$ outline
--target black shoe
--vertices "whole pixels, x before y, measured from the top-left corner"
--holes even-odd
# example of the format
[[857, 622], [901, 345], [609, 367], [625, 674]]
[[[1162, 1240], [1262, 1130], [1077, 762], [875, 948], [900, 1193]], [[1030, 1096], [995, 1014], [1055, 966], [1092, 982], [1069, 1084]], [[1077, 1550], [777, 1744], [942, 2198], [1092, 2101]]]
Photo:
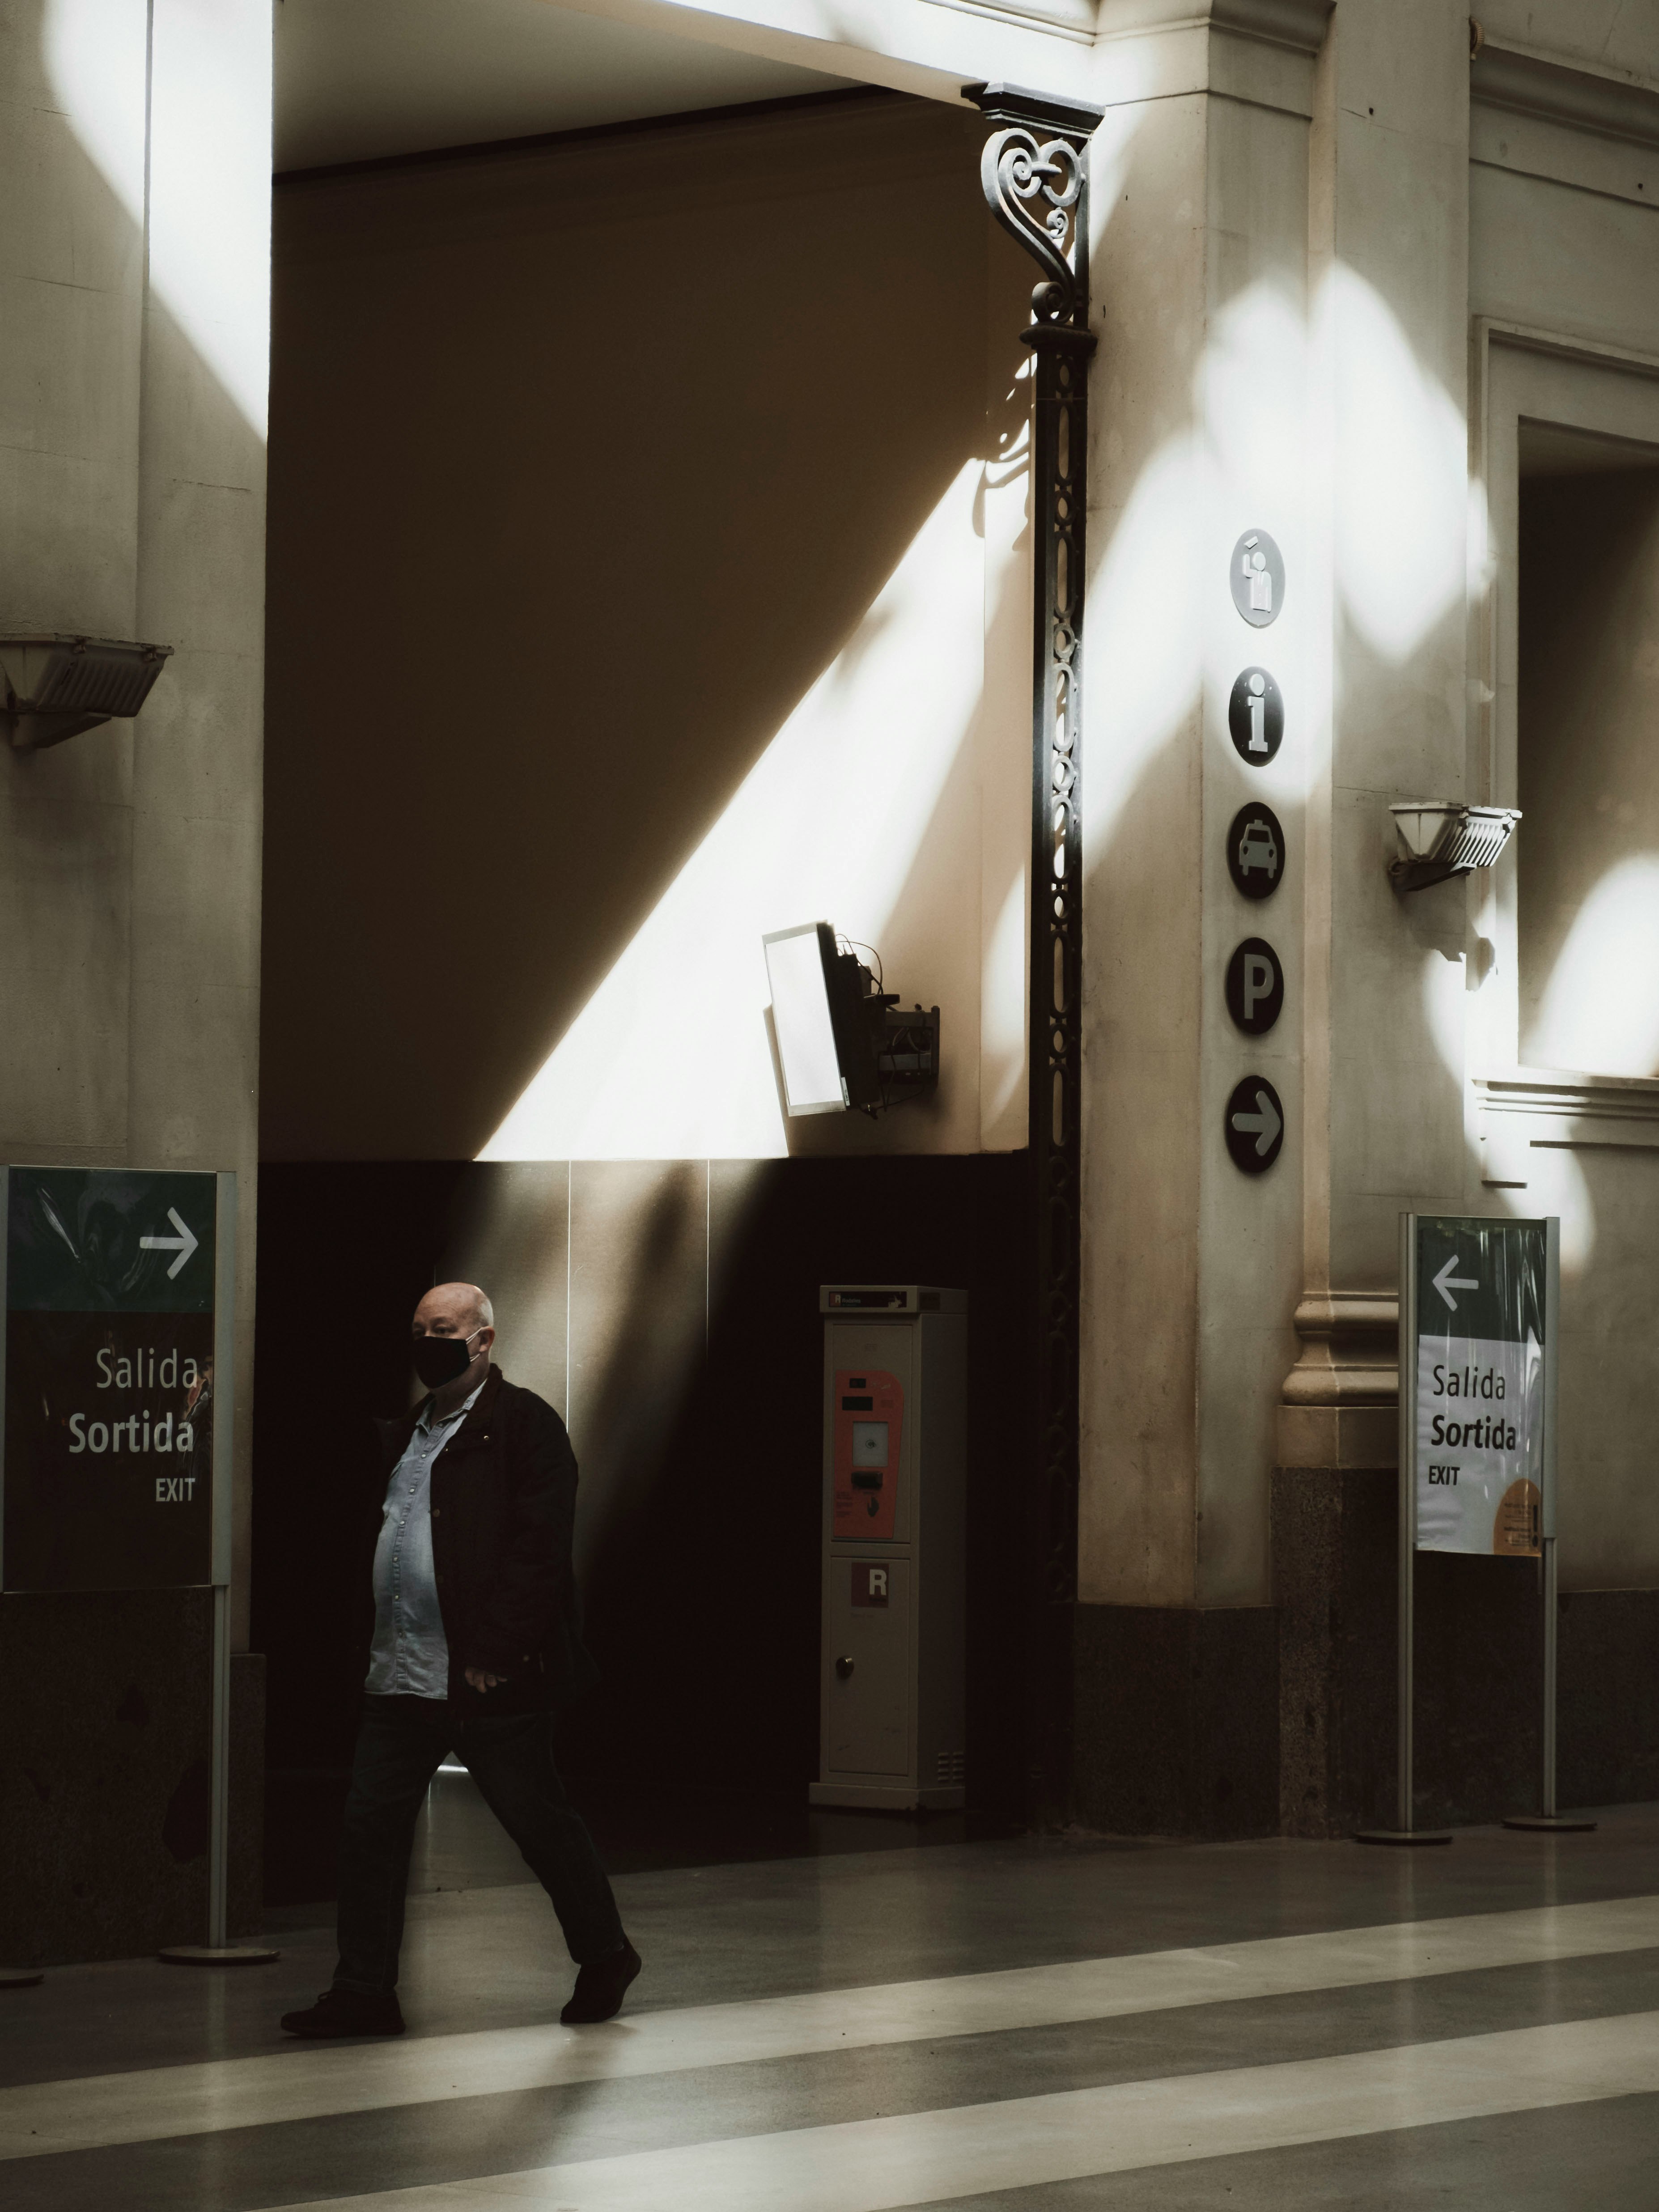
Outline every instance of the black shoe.
[[619, 2011], [627, 1989], [641, 1970], [642, 1960], [626, 1938], [621, 1949], [580, 1966], [574, 1991], [560, 2014], [562, 2024], [597, 2023], [611, 2020]]
[[402, 2034], [405, 2026], [395, 1993], [374, 1994], [333, 1986], [321, 1993], [313, 2007], [284, 2014], [280, 2021], [281, 2030], [291, 2035], [310, 2039]]

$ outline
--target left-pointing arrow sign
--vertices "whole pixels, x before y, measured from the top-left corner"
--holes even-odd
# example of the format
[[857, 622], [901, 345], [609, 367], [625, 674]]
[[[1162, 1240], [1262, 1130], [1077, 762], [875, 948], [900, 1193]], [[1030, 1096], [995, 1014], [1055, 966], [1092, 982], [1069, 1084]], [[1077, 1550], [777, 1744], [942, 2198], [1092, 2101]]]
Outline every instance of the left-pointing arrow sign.
[[138, 1239], [142, 1249], [174, 1251], [177, 1255], [167, 1271], [169, 1280], [175, 1279], [198, 1248], [199, 1241], [173, 1208], [168, 1207], [168, 1218], [179, 1234], [175, 1237], [144, 1236]]
[[1480, 1286], [1478, 1279], [1456, 1277], [1453, 1272], [1458, 1263], [1458, 1256], [1455, 1252], [1432, 1279], [1434, 1288], [1439, 1292], [1449, 1310], [1456, 1310], [1457, 1300], [1450, 1294], [1456, 1290], [1477, 1290]]

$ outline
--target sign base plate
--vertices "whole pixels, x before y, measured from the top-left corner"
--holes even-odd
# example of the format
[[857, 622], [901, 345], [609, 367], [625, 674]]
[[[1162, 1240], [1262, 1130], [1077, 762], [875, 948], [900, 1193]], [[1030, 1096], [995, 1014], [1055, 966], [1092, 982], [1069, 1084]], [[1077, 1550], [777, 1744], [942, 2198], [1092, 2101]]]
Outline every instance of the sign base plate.
[[181, 1945], [165, 1948], [156, 1954], [162, 1962], [201, 1966], [251, 1965], [273, 1962], [282, 1955], [276, 1948], [258, 1946], [230, 1946]]
[[1505, 1818], [1501, 1824], [1506, 1828], [1522, 1831], [1550, 1832], [1586, 1832], [1595, 1830], [1599, 1824], [1594, 1820], [1568, 1816], [1518, 1815]]
[[1449, 1844], [1453, 1840], [1452, 1831], [1399, 1831], [1377, 1829], [1357, 1832], [1353, 1839], [1363, 1844], [1408, 1846], [1413, 1845]]

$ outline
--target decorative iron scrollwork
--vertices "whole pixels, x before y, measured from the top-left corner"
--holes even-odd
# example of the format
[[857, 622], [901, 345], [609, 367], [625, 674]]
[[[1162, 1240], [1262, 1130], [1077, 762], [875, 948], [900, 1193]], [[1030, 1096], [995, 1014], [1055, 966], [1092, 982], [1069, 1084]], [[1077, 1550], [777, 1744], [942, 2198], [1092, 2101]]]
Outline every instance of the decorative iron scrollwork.
[[987, 201], [1000, 223], [1048, 272], [1032, 294], [1033, 313], [1039, 322], [1070, 321], [1077, 306], [1077, 277], [1071, 254], [1070, 234], [1084, 190], [1084, 155], [1066, 139], [1054, 137], [1042, 143], [1032, 131], [1014, 126], [987, 141], [981, 157], [981, 180]]
[[1035, 355], [1032, 453], [1034, 558], [1033, 770], [1030, 1005], [1030, 1145], [1035, 1186], [1036, 1510], [1042, 1620], [1033, 1673], [1033, 1751], [1038, 1790], [1050, 1811], [1063, 1811], [1069, 1792], [1070, 1638], [1054, 1628], [1077, 1593], [1081, 1209], [1080, 1109], [1082, 984], [1081, 727], [1085, 550], [1088, 362], [1097, 343], [1088, 328], [1087, 142], [1103, 112], [999, 85], [965, 88], [997, 131], [983, 149], [981, 180], [993, 216], [1037, 262], [1043, 276], [1032, 295], [1034, 321], [1021, 337]]

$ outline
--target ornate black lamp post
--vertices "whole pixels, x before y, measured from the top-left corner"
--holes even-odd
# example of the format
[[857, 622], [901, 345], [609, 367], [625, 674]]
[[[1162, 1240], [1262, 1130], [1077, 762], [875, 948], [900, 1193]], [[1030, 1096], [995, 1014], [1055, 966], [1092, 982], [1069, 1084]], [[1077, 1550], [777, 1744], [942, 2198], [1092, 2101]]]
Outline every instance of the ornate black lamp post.
[[1030, 1140], [1036, 1210], [1038, 1648], [1033, 1654], [1031, 1761], [1036, 1792], [1049, 1811], [1065, 1808], [1070, 1736], [1070, 1608], [1076, 1599], [1081, 1196], [1080, 1092], [1082, 901], [1080, 795], [1083, 623], [1085, 566], [1088, 362], [1097, 343], [1089, 329], [1087, 144], [1104, 111], [999, 83], [963, 88], [996, 131], [984, 146], [981, 179], [995, 218], [1034, 257], [1043, 274], [1032, 295], [1033, 322], [1021, 335], [1036, 361], [1031, 475], [1034, 546], [1033, 779], [1030, 1002]]

